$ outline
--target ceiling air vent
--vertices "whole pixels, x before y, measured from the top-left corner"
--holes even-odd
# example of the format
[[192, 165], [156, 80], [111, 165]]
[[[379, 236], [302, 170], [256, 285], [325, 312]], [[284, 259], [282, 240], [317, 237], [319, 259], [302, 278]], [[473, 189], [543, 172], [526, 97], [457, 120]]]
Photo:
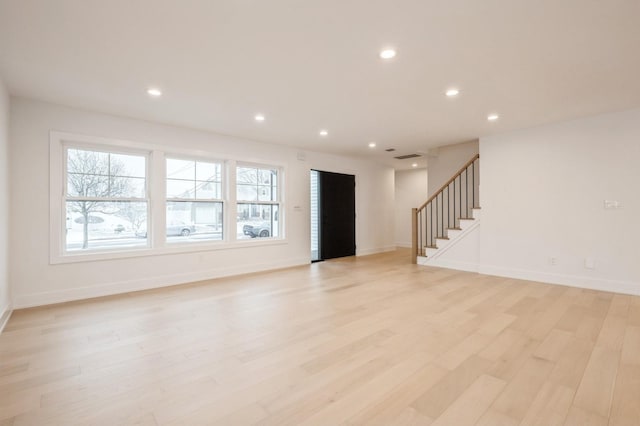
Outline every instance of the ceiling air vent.
[[395, 157], [393, 158], [401, 160], [414, 158], [419, 157], [421, 157], [421, 155], [417, 154], [407, 154], [409, 155], [404, 155]]
[[394, 152], [395, 150], [395, 148], [389, 148], [384, 150], [387, 152]]

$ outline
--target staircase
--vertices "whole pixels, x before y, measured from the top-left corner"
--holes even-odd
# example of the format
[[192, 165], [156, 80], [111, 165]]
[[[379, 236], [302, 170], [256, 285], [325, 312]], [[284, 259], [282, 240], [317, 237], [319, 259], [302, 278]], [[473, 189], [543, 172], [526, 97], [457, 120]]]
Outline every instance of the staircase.
[[479, 227], [481, 211], [479, 205], [479, 154], [470, 160], [450, 179], [420, 207], [412, 209], [412, 262], [422, 264], [435, 264], [437, 259]]

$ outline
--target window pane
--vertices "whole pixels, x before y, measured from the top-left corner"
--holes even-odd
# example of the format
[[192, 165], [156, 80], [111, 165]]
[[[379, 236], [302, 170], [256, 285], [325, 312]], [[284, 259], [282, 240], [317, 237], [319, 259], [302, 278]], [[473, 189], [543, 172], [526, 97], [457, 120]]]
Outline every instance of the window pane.
[[176, 198], [195, 199], [195, 182], [191, 180], [187, 181], [183, 180], [179, 180], [167, 179], [167, 198]]
[[258, 201], [258, 191], [257, 186], [253, 185], [237, 185], [237, 200], [244, 201]]
[[110, 197], [117, 198], [145, 198], [145, 178], [135, 178], [116, 176], [111, 176]]
[[215, 199], [221, 199], [221, 184], [214, 182], [201, 182], [197, 181], [196, 184], [196, 197], [198, 200]]
[[67, 149], [67, 172], [72, 173], [109, 176], [109, 154], [107, 153], [75, 149]]
[[262, 185], [258, 187], [258, 196], [259, 201], [275, 201], [277, 200], [277, 196], [276, 187], [264, 186]]
[[67, 192], [69, 196], [76, 197], [109, 197], [109, 177], [105, 175], [82, 174], [76, 173], [67, 173]]
[[278, 205], [252, 204], [246, 204], [244, 203], [237, 206], [237, 238], [240, 239], [275, 237], [279, 236], [279, 210]]
[[115, 154], [76, 149], [67, 149], [67, 195], [74, 197], [107, 198], [145, 198], [146, 157], [138, 155], [131, 155]]
[[255, 168], [237, 167], [237, 184], [252, 184], [257, 185], [257, 174], [258, 170]]
[[166, 160], [167, 172], [167, 178], [180, 179], [195, 180], [195, 162], [187, 160], [168, 159]]
[[147, 202], [107, 202], [85, 201], [66, 201], [66, 251], [77, 251], [97, 249], [123, 249], [147, 246]]
[[222, 198], [221, 172], [222, 166], [218, 163], [201, 162], [167, 159], [167, 198], [179, 198], [205, 200], [218, 199]]
[[260, 177], [259, 183], [265, 185], [274, 185], [274, 187], [277, 183], [277, 172], [276, 170], [268, 169], [260, 169], [259, 172], [259, 179]]
[[111, 176], [123, 176], [144, 178], [146, 175], [146, 161], [145, 156], [117, 154], [110, 154], [110, 172]]
[[222, 240], [223, 236], [223, 203], [219, 202], [167, 202], [166, 219], [167, 217], [167, 242], [194, 242], [201, 241]]
[[241, 201], [277, 201], [278, 197], [277, 186], [277, 169], [267, 169], [243, 167], [237, 167], [237, 199]]
[[212, 181], [221, 182], [221, 165], [216, 163], [196, 162], [196, 174], [195, 179], [199, 181]]

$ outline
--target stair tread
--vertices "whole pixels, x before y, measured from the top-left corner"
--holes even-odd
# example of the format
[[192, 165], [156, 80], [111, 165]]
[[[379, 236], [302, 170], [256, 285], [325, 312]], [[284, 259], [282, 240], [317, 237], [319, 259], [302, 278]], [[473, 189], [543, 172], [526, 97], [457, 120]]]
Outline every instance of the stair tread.
[[462, 230], [462, 228], [458, 227], [450, 227], [452, 228], [447, 228], [447, 230]]
[[437, 249], [439, 248], [435, 245], [426, 245], [425, 247], [428, 248]]
[[469, 217], [460, 217], [457, 219], [462, 220], [475, 220], [475, 218]]
[[436, 239], [449, 240], [449, 237], [436, 237]]

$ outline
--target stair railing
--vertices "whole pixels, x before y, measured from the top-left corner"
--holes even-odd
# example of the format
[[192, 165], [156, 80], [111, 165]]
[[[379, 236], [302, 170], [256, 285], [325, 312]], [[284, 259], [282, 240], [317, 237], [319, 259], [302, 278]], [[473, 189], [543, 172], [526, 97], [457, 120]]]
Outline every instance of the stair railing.
[[479, 199], [479, 153], [470, 160], [420, 207], [412, 209], [412, 262], [417, 263], [417, 256], [425, 256], [425, 247], [436, 248], [436, 238], [446, 238], [448, 229], [460, 229], [460, 219], [472, 218], [472, 210], [477, 207]]

